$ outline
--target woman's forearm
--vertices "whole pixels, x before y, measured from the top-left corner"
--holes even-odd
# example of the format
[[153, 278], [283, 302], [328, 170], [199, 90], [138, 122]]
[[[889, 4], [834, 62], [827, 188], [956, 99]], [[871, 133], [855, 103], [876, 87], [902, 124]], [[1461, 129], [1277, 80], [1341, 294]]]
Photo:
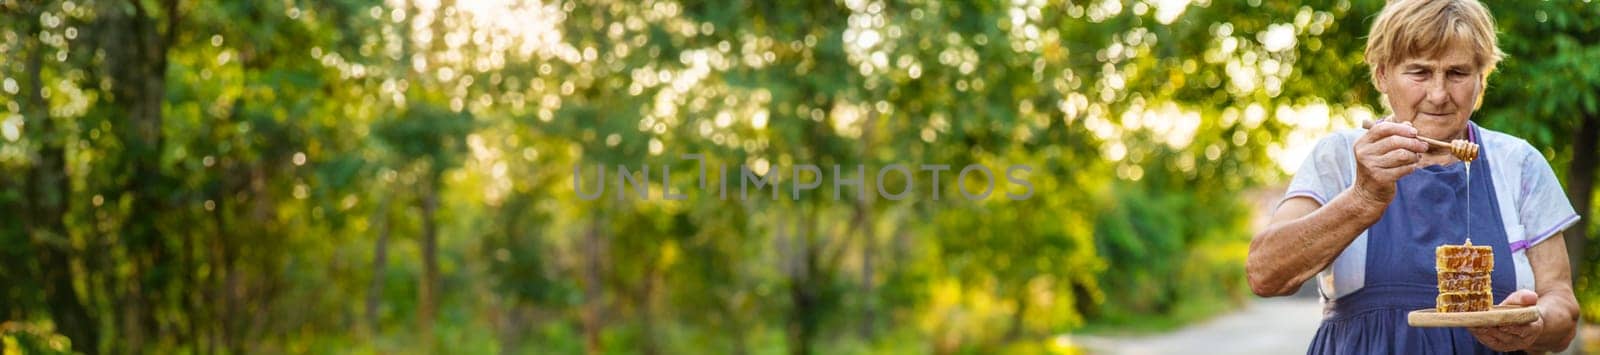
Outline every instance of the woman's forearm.
[[1292, 294], [1299, 285], [1330, 264], [1354, 239], [1378, 220], [1389, 202], [1362, 193], [1360, 189], [1352, 188], [1346, 190], [1322, 207], [1311, 206], [1315, 209], [1299, 217], [1275, 223], [1253, 238], [1247, 258], [1247, 278], [1254, 293], [1264, 297]]
[[1571, 265], [1565, 243], [1564, 233], [1558, 233], [1526, 250], [1526, 255], [1531, 262], [1532, 270], [1535, 276], [1535, 290], [1539, 297], [1536, 303], [1540, 309], [1543, 325], [1530, 350], [1560, 351], [1566, 348], [1573, 339], [1580, 312], [1580, 308], [1572, 288]]
[[1541, 293], [1538, 302], [1542, 311], [1543, 327], [1532, 348], [1540, 351], [1557, 352], [1565, 350], [1570, 344], [1573, 339], [1579, 314], [1579, 308], [1574, 295], [1569, 287], [1563, 290], [1555, 290], [1551, 292]]

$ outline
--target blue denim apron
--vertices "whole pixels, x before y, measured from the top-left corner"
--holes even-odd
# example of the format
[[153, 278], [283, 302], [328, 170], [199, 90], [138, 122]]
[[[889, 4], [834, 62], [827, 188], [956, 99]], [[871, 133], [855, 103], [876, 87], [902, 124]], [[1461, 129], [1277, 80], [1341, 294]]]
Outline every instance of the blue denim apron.
[[[1435, 248], [1443, 244], [1462, 244], [1470, 236], [1473, 244], [1492, 246], [1495, 268], [1492, 274], [1493, 301], [1496, 305], [1516, 289], [1516, 281], [1511, 254], [1491, 180], [1491, 162], [1480, 158], [1472, 164], [1468, 187], [1467, 170], [1461, 162], [1418, 169], [1398, 181], [1396, 196], [1377, 223], [1369, 228], [1364, 285], [1359, 290], [1328, 302], [1326, 315], [1308, 350], [1308, 354], [1491, 354], [1497, 353], [1478, 342], [1466, 328], [1415, 328], [1407, 325], [1407, 312], [1435, 307], [1437, 288]], [[1472, 191], [1470, 212], [1465, 200], [1468, 188]], [[1480, 151], [1481, 158], [1489, 155]]]

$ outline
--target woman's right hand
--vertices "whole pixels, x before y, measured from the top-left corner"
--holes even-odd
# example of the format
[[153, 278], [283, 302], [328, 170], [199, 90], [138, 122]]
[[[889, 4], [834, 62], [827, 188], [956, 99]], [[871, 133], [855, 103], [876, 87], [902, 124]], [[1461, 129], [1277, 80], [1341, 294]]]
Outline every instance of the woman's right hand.
[[1427, 144], [1417, 138], [1418, 131], [1409, 123], [1394, 123], [1388, 120], [1384, 120], [1375, 124], [1353, 144], [1357, 168], [1357, 174], [1354, 186], [1355, 192], [1372, 201], [1387, 205], [1393, 198], [1398, 180], [1415, 170], [1422, 156], [1429, 148]]

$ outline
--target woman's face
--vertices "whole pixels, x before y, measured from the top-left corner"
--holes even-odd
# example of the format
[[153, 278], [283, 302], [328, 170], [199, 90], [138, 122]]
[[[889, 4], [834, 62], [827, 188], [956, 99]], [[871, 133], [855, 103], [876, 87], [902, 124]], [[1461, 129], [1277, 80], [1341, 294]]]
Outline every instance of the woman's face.
[[1394, 120], [1398, 122], [1412, 122], [1422, 136], [1446, 140], [1464, 136], [1465, 128], [1482, 89], [1482, 75], [1470, 51], [1450, 48], [1434, 58], [1413, 57], [1405, 60], [1378, 73], [1377, 89], [1387, 95], [1388, 103], [1394, 112]]

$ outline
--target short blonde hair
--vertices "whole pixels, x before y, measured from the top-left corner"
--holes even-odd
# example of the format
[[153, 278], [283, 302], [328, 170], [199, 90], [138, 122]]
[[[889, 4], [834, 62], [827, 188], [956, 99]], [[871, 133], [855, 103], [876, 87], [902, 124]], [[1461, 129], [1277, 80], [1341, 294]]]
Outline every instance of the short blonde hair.
[[1463, 45], [1472, 52], [1481, 75], [1481, 79], [1485, 81], [1505, 54], [1498, 48], [1494, 21], [1488, 10], [1476, 0], [1391, 0], [1377, 17], [1370, 31], [1365, 51], [1365, 59], [1375, 84], [1378, 79], [1378, 73], [1403, 61], [1421, 56], [1431, 58]]

